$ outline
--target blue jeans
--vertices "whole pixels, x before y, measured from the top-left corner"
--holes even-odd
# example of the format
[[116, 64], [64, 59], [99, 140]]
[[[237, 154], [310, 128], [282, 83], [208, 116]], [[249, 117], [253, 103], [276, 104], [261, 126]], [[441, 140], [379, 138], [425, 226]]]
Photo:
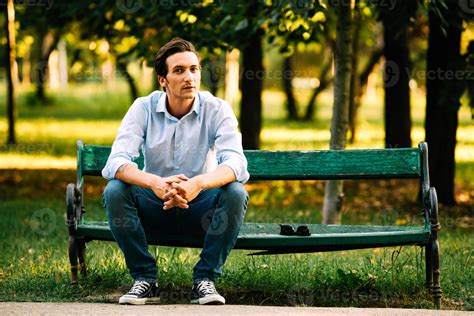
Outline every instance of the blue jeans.
[[103, 197], [109, 224], [113, 235], [124, 255], [127, 266], [134, 280], [144, 280], [148, 282], [156, 282], [157, 272], [156, 260], [148, 251], [148, 245], [146, 237], [147, 232], [194, 235], [198, 238], [203, 238], [203, 246], [199, 260], [193, 270], [193, 283], [205, 279], [214, 281], [221, 275], [223, 264], [234, 246], [247, 208], [248, 194], [243, 185], [238, 182], [233, 182], [219, 188], [204, 190], [193, 200], [189, 204], [189, 209], [174, 208], [167, 210], [163, 210], [163, 201], [156, 196], [152, 190], [131, 185], [116, 179], [110, 181], [104, 190]]

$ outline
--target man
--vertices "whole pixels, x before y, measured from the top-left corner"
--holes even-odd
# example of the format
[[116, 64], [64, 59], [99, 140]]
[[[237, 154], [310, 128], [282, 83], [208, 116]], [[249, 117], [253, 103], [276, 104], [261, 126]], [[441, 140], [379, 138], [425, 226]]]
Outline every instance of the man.
[[[216, 291], [214, 282], [221, 274], [221, 269], [236, 241], [247, 207], [248, 195], [243, 185], [249, 178], [246, 159], [243, 153], [240, 135], [237, 130], [238, 123], [230, 105], [206, 92], [199, 92], [200, 82], [200, 63], [192, 43], [176, 37], [160, 49], [155, 60], [156, 77], [164, 91], [156, 91], [145, 97], [138, 98], [129, 109], [120, 126], [106, 165], [102, 171], [103, 177], [110, 181], [104, 191], [104, 201], [111, 231], [123, 253], [134, 283], [130, 291], [119, 299], [119, 304], [143, 304], [158, 297], [157, 270], [155, 258], [147, 251], [146, 232], [179, 233], [191, 233], [202, 237], [204, 241], [199, 260], [193, 270], [193, 284], [190, 302], [202, 304], [225, 304], [225, 299]], [[144, 170], [139, 170], [133, 161], [138, 157], [140, 149], [144, 156]]]

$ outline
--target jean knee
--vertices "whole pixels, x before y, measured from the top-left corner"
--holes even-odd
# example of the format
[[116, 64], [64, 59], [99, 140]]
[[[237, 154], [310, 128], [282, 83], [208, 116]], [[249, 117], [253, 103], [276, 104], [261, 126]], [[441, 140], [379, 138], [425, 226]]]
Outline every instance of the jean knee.
[[223, 187], [223, 192], [227, 199], [234, 205], [242, 205], [243, 207], [244, 213], [247, 208], [248, 198], [248, 193], [243, 184], [239, 182], [232, 182]]
[[108, 182], [108, 183], [105, 188], [103, 194], [105, 200], [108, 201], [106, 200], [116, 199], [122, 197], [125, 193], [126, 195], [128, 188], [131, 186], [121, 180], [113, 179]]
[[130, 190], [132, 186], [122, 181], [115, 179], [109, 181], [103, 192], [103, 199], [104, 205], [109, 213], [114, 210], [121, 209], [116, 207], [116, 203], [122, 204], [126, 201], [129, 194], [130, 194]]

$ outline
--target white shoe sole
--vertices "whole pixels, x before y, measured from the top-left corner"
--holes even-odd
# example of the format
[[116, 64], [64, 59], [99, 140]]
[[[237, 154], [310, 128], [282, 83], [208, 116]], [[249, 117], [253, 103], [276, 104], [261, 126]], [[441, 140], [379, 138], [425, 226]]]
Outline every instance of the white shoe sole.
[[213, 294], [214, 295], [209, 295], [202, 298], [196, 299], [191, 300], [191, 303], [195, 304], [206, 305], [224, 305], [225, 303], [225, 299], [221, 295]]
[[160, 302], [160, 298], [159, 297], [143, 298], [135, 298], [126, 296], [122, 296], [119, 300], [119, 304], [139, 305], [144, 305], [147, 303], [158, 303]]

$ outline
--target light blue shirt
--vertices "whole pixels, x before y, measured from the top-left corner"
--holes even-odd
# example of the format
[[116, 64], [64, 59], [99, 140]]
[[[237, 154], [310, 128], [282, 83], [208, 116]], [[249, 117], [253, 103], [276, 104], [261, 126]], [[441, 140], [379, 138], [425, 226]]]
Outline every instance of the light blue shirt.
[[149, 95], [136, 99], [122, 120], [108, 160], [102, 171], [103, 177], [108, 180], [113, 179], [119, 167], [128, 163], [132, 163], [138, 157], [141, 149], [144, 156], [144, 171], [163, 177], [179, 174], [183, 174], [190, 178], [194, 176], [212, 171], [219, 165], [227, 165], [234, 171], [237, 181], [244, 183], [250, 178], [247, 169], [247, 161], [243, 153], [241, 135], [238, 131], [238, 122], [229, 104], [207, 92], [199, 92], [196, 96], [191, 111], [180, 119], [173, 116], [166, 109], [166, 94], [161, 91], [155, 91]]

